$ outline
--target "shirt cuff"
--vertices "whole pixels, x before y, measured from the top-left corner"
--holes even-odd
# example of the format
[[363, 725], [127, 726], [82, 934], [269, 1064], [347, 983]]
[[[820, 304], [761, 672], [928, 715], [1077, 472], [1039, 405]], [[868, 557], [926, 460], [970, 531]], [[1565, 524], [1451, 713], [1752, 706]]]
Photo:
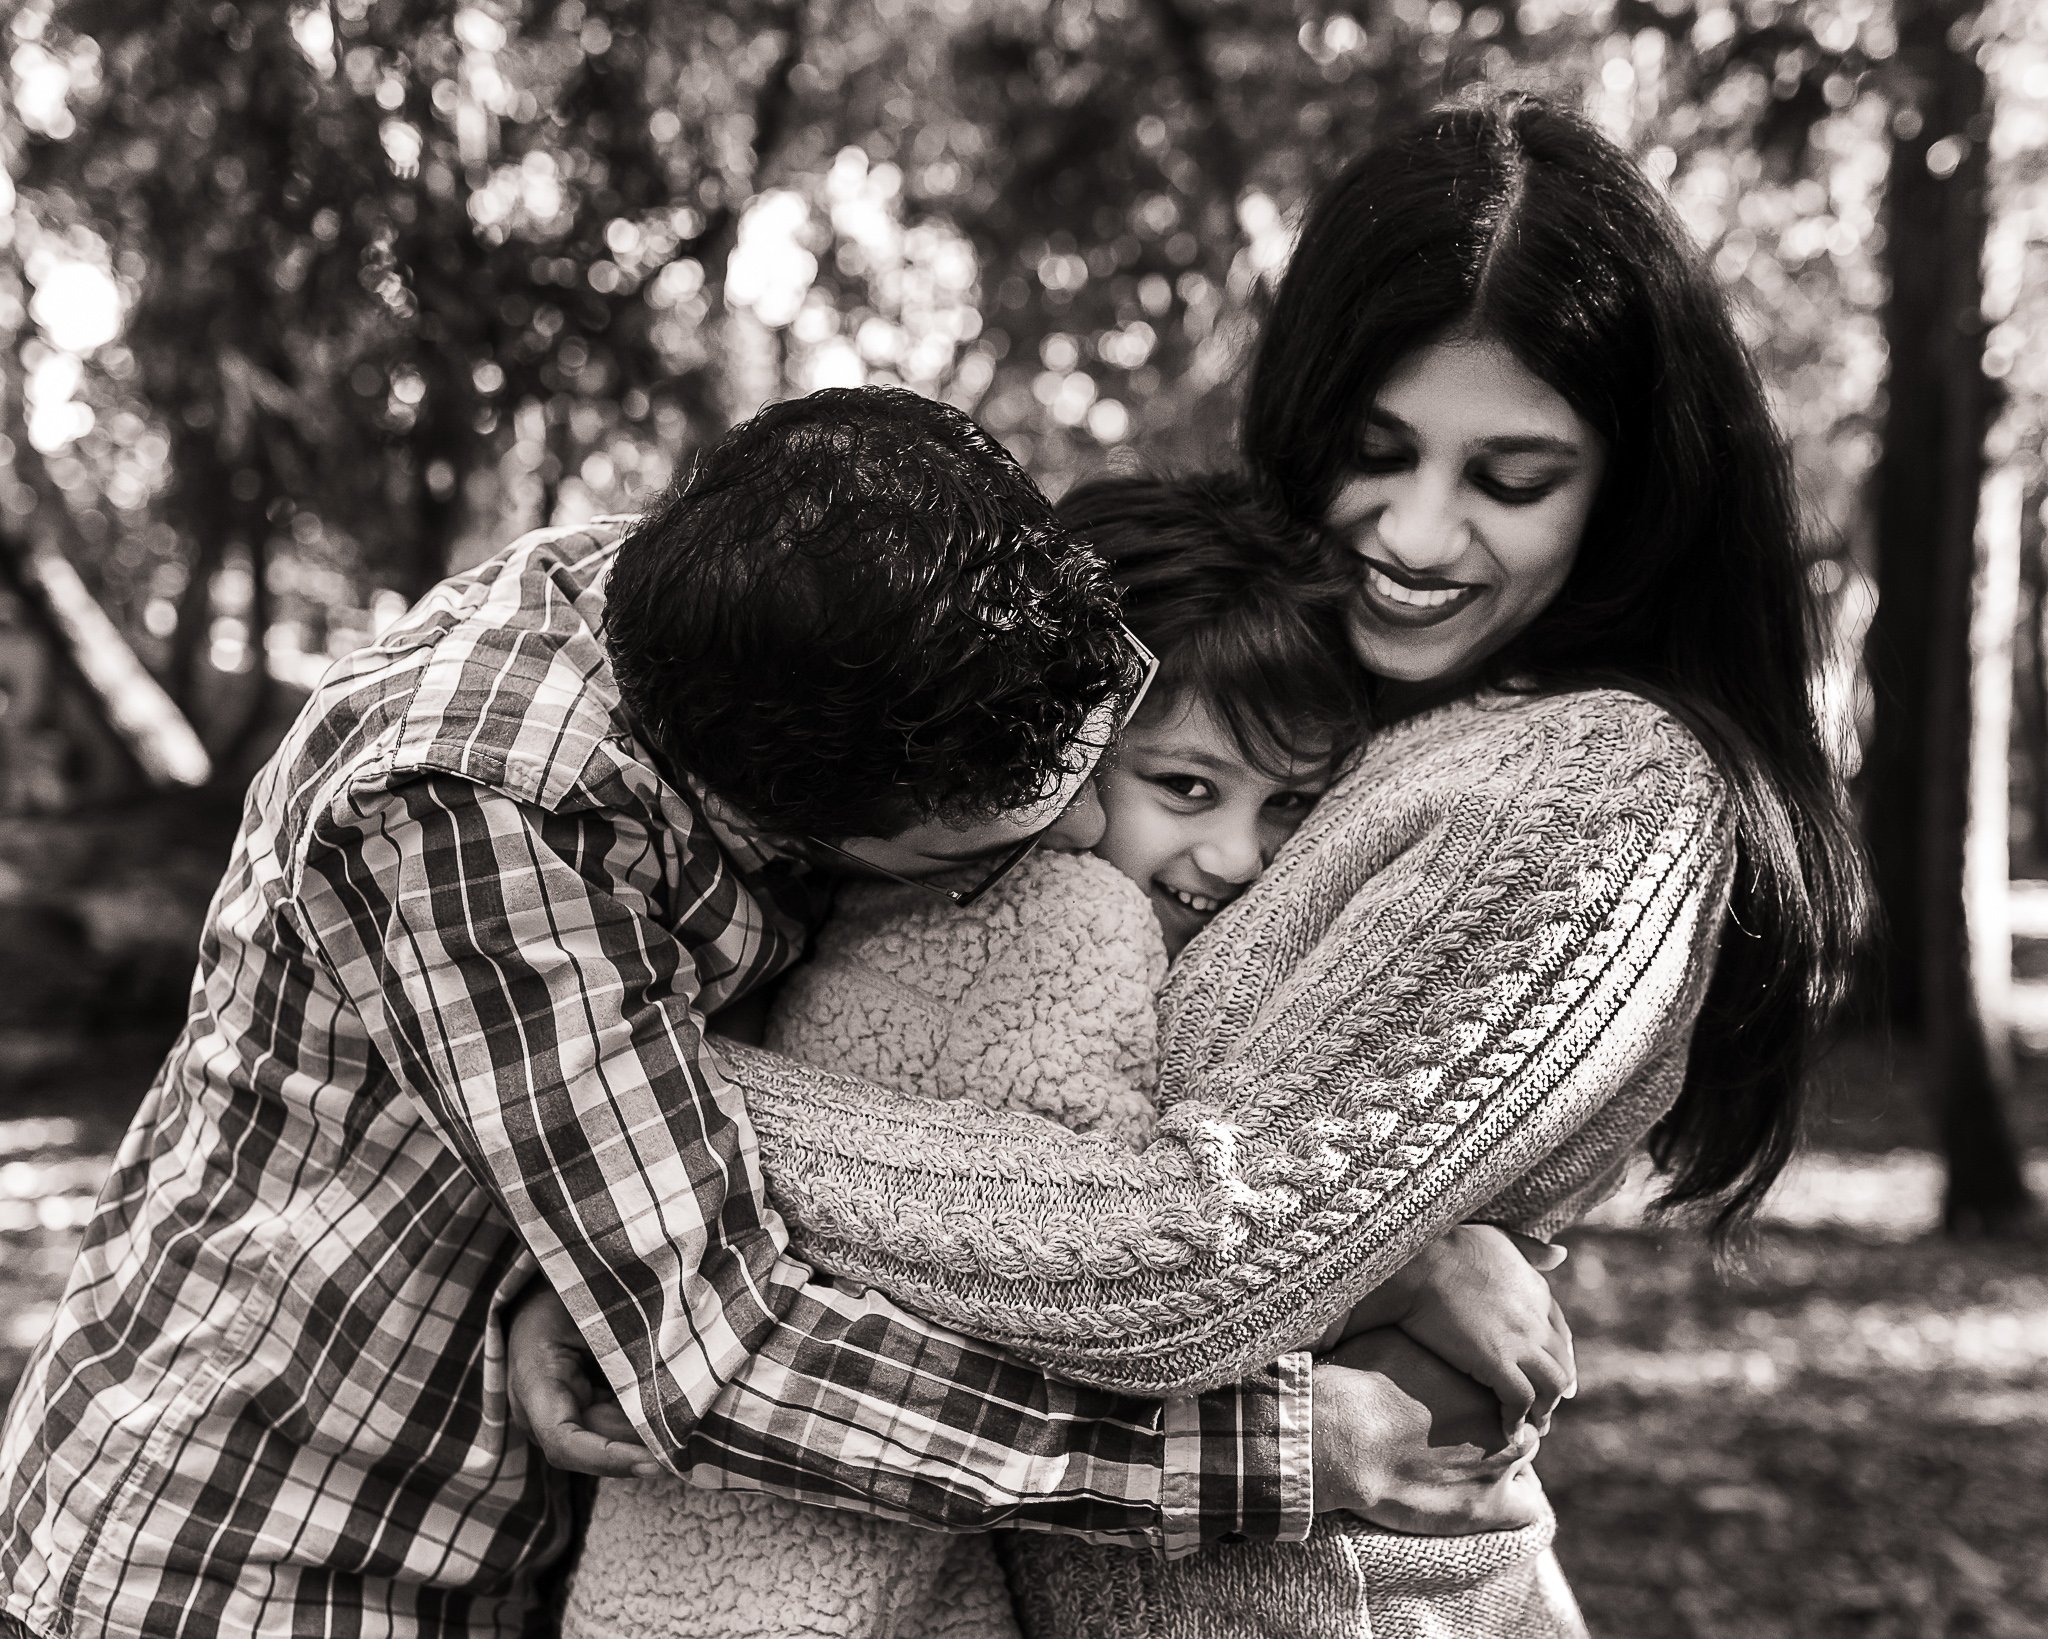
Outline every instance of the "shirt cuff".
[[1163, 1547], [1167, 1558], [1180, 1558], [1208, 1542], [1224, 1540], [1295, 1542], [1306, 1538], [1313, 1523], [1312, 1356], [1304, 1350], [1283, 1355], [1262, 1372], [1226, 1389], [1164, 1402], [1164, 1449], [1161, 1494]]

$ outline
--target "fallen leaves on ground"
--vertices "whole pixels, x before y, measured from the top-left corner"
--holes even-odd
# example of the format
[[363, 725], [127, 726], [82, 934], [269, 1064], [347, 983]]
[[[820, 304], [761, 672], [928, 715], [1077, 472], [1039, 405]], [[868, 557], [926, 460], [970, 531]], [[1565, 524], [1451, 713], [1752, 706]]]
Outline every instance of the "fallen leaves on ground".
[[1560, 1553], [1599, 1639], [1922, 1639], [1966, 1635], [2035, 1639], [2048, 1632], [2048, 1275], [2038, 1246], [1916, 1240], [1771, 1224], [1740, 1271], [1723, 1278], [1704, 1249], [1680, 1233], [1609, 1227], [1578, 1232], [1559, 1292], [1577, 1330], [1582, 1393], [1562, 1414], [1539, 1463], [1561, 1517]]

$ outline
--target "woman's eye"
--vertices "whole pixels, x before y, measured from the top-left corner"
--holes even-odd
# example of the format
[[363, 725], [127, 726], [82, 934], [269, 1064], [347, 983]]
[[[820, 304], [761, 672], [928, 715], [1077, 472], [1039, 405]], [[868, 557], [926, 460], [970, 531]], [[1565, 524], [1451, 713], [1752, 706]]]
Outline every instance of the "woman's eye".
[[1562, 475], [1548, 474], [1531, 478], [1525, 478], [1481, 472], [1473, 476], [1474, 486], [1491, 498], [1508, 506], [1525, 506], [1537, 503], [1555, 491], [1564, 481]]
[[1413, 463], [1412, 453], [1398, 447], [1386, 447], [1369, 445], [1360, 450], [1356, 461], [1357, 469], [1370, 475], [1400, 471]]

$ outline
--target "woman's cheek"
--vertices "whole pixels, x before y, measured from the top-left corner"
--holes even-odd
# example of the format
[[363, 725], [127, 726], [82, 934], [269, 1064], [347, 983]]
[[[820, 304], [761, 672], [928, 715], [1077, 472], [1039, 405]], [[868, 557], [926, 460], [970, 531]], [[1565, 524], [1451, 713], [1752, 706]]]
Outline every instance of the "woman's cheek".
[[1325, 510], [1324, 525], [1347, 549], [1356, 552], [1362, 545], [1361, 534], [1370, 519], [1383, 509], [1386, 503], [1385, 482], [1354, 477], [1339, 489]]

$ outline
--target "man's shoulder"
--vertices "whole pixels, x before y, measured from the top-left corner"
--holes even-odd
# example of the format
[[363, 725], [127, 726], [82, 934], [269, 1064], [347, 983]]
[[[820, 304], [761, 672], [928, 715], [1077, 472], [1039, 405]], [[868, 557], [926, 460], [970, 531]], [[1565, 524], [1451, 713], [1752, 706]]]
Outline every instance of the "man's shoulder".
[[536, 531], [436, 586], [375, 642], [337, 662], [316, 688], [279, 753], [293, 789], [342, 797], [437, 773], [449, 774], [550, 810], [591, 804], [626, 764], [638, 761], [602, 637], [604, 577], [629, 520], [606, 519], [573, 528]]
[[626, 520], [608, 520], [568, 530], [539, 531], [522, 538], [465, 576], [445, 583], [415, 611], [424, 652], [416, 663], [400, 662], [408, 704], [391, 749], [390, 775], [448, 772], [549, 809], [587, 799], [592, 761], [609, 772], [617, 745], [630, 734], [602, 636], [604, 583]]

